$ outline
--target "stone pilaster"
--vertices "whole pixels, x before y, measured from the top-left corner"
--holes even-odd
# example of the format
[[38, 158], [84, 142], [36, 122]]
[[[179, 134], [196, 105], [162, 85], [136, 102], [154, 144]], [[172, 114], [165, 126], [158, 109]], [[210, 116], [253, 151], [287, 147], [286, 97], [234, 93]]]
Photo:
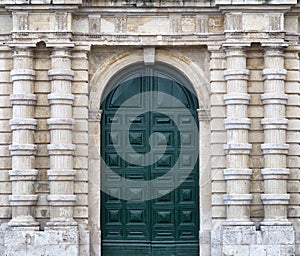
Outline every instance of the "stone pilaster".
[[227, 93], [224, 97], [225, 104], [227, 108], [227, 117], [225, 120], [225, 128], [227, 132], [227, 142], [224, 146], [227, 159], [227, 167], [224, 171], [224, 177], [227, 183], [227, 193], [224, 197], [224, 201], [227, 206], [227, 220], [223, 225], [232, 225], [239, 226], [252, 225], [250, 218], [250, 205], [252, 198], [250, 191], [250, 178], [252, 174], [252, 170], [250, 170], [248, 165], [251, 146], [248, 142], [248, 131], [250, 128], [250, 120], [248, 117], [247, 108], [250, 100], [250, 96], [247, 92], [247, 83], [249, 72], [246, 68], [246, 60], [245, 45], [241, 45], [237, 44], [233, 45], [226, 44], [225, 46], [227, 65], [227, 69], [223, 72], [227, 83]]
[[76, 201], [76, 197], [74, 194], [74, 181], [76, 173], [73, 169], [73, 158], [75, 147], [72, 142], [72, 131], [73, 127], [72, 108], [74, 97], [71, 90], [74, 74], [71, 68], [71, 60], [70, 49], [66, 46], [62, 46], [53, 49], [51, 57], [51, 69], [48, 73], [51, 83], [51, 94], [48, 95], [48, 100], [51, 107], [51, 117], [47, 121], [50, 131], [51, 142], [48, 146], [48, 150], [50, 157], [50, 170], [46, 171], [50, 184], [50, 194], [47, 198], [50, 206], [50, 220], [47, 224], [48, 227], [75, 226], [78, 224], [73, 220], [74, 204]]
[[38, 229], [39, 224], [34, 217], [34, 210], [38, 197], [35, 193], [35, 183], [38, 172], [35, 168], [35, 162], [36, 146], [34, 143], [34, 133], [38, 122], [34, 119], [34, 106], [36, 103], [36, 95], [34, 95], [34, 88], [35, 72], [33, 69], [33, 54], [31, 48], [24, 46], [24, 48], [15, 46], [13, 56], [13, 69], [11, 72], [11, 79], [13, 83], [13, 94], [11, 94], [10, 99], [12, 105], [13, 111], [12, 119], [10, 121], [10, 125], [12, 132], [12, 143], [9, 148], [12, 159], [12, 169], [9, 173], [10, 179], [12, 183], [12, 194], [9, 198], [12, 209], [12, 219], [8, 225], [12, 227]]
[[[204, 255], [205, 253], [210, 251], [210, 232], [207, 231], [211, 229], [211, 196], [210, 196], [212, 188], [211, 187], [211, 174], [209, 171], [211, 168], [209, 159], [210, 151], [210, 128], [211, 112], [210, 107], [206, 106], [199, 106], [198, 113], [199, 131], [201, 131], [199, 134], [199, 149], [200, 159], [204, 160], [199, 162], [199, 179], [201, 183], [199, 187], [199, 197], [200, 203], [199, 207], [200, 215], [200, 223], [199, 238], [200, 240], [199, 255]], [[203, 159], [208, 159], [206, 161]]]
[[264, 105], [264, 117], [261, 122], [264, 130], [264, 144], [261, 146], [264, 157], [264, 167], [261, 171], [264, 181], [264, 194], [260, 195], [264, 206], [264, 220], [262, 225], [289, 225], [287, 218], [287, 206], [290, 197], [287, 193], [287, 179], [289, 175], [289, 171], [287, 168], [286, 157], [289, 147], [286, 143], [286, 133], [288, 121], [285, 117], [285, 106], [287, 103], [287, 96], [285, 93], [285, 81], [287, 72], [284, 68], [284, 56], [283, 51], [285, 45], [271, 45], [265, 46], [264, 53], [264, 63], [265, 67], [263, 71], [264, 85], [264, 93], [261, 97], [262, 104]]

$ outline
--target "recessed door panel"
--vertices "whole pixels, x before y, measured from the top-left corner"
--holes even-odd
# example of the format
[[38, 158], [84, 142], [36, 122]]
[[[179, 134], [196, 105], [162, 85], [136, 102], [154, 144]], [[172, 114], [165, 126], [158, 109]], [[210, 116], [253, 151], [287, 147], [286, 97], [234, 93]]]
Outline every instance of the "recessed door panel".
[[[123, 255], [135, 256], [184, 255], [194, 256], [198, 255], [199, 207], [198, 184], [198, 129], [195, 129], [197, 101], [194, 95], [185, 87], [169, 76], [165, 76], [153, 69], [144, 69], [139, 76], [133, 74], [132, 79], [128, 78], [109, 93], [102, 104], [103, 113], [101, 133], [102, 135], [101, 150], [104, 163], [101, 170], [102, 186], [106, 186], [106, 192], [101, 192], [101, 210], [102, 252], [104, 256]], [[154, 183], [147, 187], [140, 186], [146, 181], [150, 181], [159, 179], [159, 183]], [[137, 181], [125, 187], [124, 180]], [[153, 194], [153, 199], [145, 200], [146, 193]], [[129, 200], [119, 199], [126, 194]], [[171, 101], [168, 95], [173, 96]]]

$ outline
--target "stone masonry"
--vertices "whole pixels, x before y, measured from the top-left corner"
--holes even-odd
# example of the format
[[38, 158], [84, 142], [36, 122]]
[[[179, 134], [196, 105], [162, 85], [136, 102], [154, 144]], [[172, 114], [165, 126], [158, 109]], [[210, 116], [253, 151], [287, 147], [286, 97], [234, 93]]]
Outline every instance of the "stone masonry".
[[194, 88], [198, 98], [199, 133], [200, 221], [200, 256], [300, 256], [300, 51], [300, 2], [295, 0], [175, 0], [0, 0], [0, 255], [70, 256], [101, 255], [100, 191], [101, 99], [110, 80], [124, 68], [137, 64], [153, 65], [157, 63], [168, 66], [184, 75]]

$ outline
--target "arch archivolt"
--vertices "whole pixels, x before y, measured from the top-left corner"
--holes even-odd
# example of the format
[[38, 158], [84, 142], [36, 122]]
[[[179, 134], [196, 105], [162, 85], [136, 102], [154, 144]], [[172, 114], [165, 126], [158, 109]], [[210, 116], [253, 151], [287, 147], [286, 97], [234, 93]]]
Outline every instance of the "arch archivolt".
[[[100, 179], [101, 161], [100, 153], [101, 137], [101, 126], [99, 117], [94, 119], [95, 113], [101, 114], [100, 105], [105, 91], [111, 80], [120, 72], [132, 66], [140, 64], [144, 62], [144, 53], [143, 49], [125, 52], [123, 52], [118, 55], [111, 56], [101, 63], [90, 80], [89, 103], [89, 111], [90, 115], [89, 126], [89, 225], [91, 245], [91, 249], [94, 255], [100, 255], [101, 249], [101, 225], [100, 221], [101, 203]], [[200, 109], [207, 109], [210, 105], [210, 83], [209, 78], [201, 68], [199, 64], [190, 59], [181, 53], [176, 54], [172, 51], [157, 49], [155, 55], [155, 62], [168, 67], [180, 73], [187, 79], [197, 95], [197, 97]], [[200, 232], [204, 232], [209, 229], [211, 212], [211, 204], [210, 159], [210, 128], [209, 120], [199, 118], [199, 127], [201, 131], [199, 135], [199, 155], [200, 163], [199, 167], [200, 187], [199, 191], [200, 193], [199, 211], [200, 215]]]
[[[106, 89], [106, 87], [111, 79], [119, 72], [129, 66], [142, 63], [144, 60], [143, 49], [132, 52], [131, 54], [120, 54], [119, 58], [115, 56], [111, 57], [111, 59], [107, 59], [106, 63], [102, 63], [98, 68], [92, 78], [90, 84], [90, 92], [89, 111], [94, 112], [99, 111], [100, 106], [103, 93]], [[163, 64], [168, 66], [179, 72], [184, 76], [185, 76], [192, 86], [196, 93], [200, 106], [209, 106], [209, 79], [205, 76], [204, 72], [196, 63], [184, 56], [178, 55], [165, 50], [156, 50], [155, 58], [155, 62]]]

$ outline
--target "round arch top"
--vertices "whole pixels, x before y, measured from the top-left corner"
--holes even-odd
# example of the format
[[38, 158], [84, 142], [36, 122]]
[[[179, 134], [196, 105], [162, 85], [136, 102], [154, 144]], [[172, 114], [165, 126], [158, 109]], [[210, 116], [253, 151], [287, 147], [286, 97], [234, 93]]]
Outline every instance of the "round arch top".
[[[107, 86], [102, 95], [101, 104], [105, 98], [110, 94], [112, 96], [118, 94], [118, 90], [117, 87], [122, 84], [124, 88], [127, 81], [131, 81], [139, 79], [145, 79], [149, 80], [149, 78], [155, 79], [159, 79], [163, 83], [171, 83], [179, 85], [172, 88], [177, 88], [178, 94], [181, 94], [181, 97], [187, 96], [186, 101], [188, 102], [185, 104], [191, 104], [195, 107], [198, 107], [197, 96], [190, 83], [182, 74], [175, 70], [165, 65], [158, 64], [151, 66], [146, 66], [142, 64], [137, 65], [132, 65], [123, 69], [114, 76], [110, 81]], [[191, 94], [195, 96], [193, 102], [190, 102], [188, 95]], [[112, 94], [110, 93], [114, 91], [116, 92]]]

